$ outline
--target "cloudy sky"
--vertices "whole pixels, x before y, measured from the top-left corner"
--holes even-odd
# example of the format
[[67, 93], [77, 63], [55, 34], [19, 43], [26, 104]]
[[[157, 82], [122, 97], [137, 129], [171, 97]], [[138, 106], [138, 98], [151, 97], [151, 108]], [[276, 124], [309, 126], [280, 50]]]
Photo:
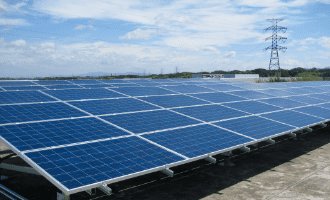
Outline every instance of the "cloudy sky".
[[14, 0], [0, 0], [0, 77], [35, 77], [55, 75], [75, 75], [93, 72], [120, 73], [130, 72], [139, 73], [174, 73], [177, 66], [179, 72], [189, 71], [193, 72], [221, 70], [251, 70], [257, 68], [263, 68], [268, 69], [270, 52], [262, 50], [272, 44], [264, 39], [273, 33], [264, 29], [273, 25], [265, 19], [285, 19], [277, 25], [289, 28], [286, 32], [278, 34], [288, 38], [286, 42], [279, 44], [288, 48], [285, 53], [280, 52], [280, 63], [282, 69], [291, 69], [297, 67], [311, 68], [313, 67], [322, 68], [330, 66], [330, 0], [147, 0]]

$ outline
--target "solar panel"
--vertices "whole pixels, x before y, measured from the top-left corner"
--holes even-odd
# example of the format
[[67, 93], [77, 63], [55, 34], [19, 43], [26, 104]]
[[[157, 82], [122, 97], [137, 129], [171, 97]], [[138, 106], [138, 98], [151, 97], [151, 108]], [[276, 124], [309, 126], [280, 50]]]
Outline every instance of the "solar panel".
[[133, 83], [117, 83], [119, 84], [115, 83], [111, 83], [112, 86], [115, 87], [139, 87], [141, 86]]
[[48, 94], [64, 101], [71, 100], [91, 99], [110, 98], [126, 97], [123, 95], [106, 89], [100, 88], [97, 88], [93, 89], [78, 89], [58, 90], [51, 90], [43, 91]]
[[202, 85], [205, 87], [219, 91], [231, 91], [240, 90], [244, 90], [241, 88], [230, 85], [224, 84], [218, 84], [216, 85]]
[[316, 105], [323, 108], [325, 108], [330, 109], [330, 103], [323, 103], [325, 104]]
[[253, 90], [266, 88], [264, 86], [257, 84], [250, 84], [246, 83], [248, 84], [242, 84], [237, 86], [244, 89]]
[[330, 101], [330, 94], [329, 93], [326, 93], [322, 94], [313, 94], [312, 97], [315, 98], [327, 101]]
[[24, 86], [33, 85], [37, 85], [32, 81], [0, 81], [0, 87], [7, 86]]
[[209, 92], [213, 92], [215, 91], [204, 87], [203, 87], [195, 85], [182, 85], [178, 86], [162, 86], [162, 88], [164, 88], [177, 92], [186, 94], [187, 93], [196, 93]]
[[95, 115], [111, 114], [115, 113], [132, 112], [146, 110], [150, 110], [159, 109], [159, 107], [154, 106], [144, 102], [131, 98], [123, 98], [119, 99], [108, 99], [100, 100], [82, 101], [78, 101], [70, 102], [70, 104]]
[[115, 79], [111, 80], [97, 80], [103, 83], [111, 84], [114, 83], [127, 83], [127, 81], [120, 79]]
[[254, 114], [258, 114], [262, 113], [275, 111], [280, 110], [281, 110], [281, 108], [271, 105], [266, 104], [256, 101], [243, 101], [245, 102], [240, 102], [228, 103], [222, 104], [225, 106], [226, 106], [239, 110], [250, 113]]
[[112, 88], [112, 90], [117, 91], [124, 94], [132, 96], [142, 96], [157, 95], [172, 94], [176, 94], [176, 93], [162, 88], [154, 87], [124, 87], [122, 88]]
[[58, 80], [56, 81], [35, 81], [36, 84], [41, 85], [64, 85], [73, 84], [67, 81], [62, 81], [64, 80], [60, 81], [62, 80]]
[[110, 87], [114, 87], [112, 85], [108, 84], [86, 84], [84, 85], [80, 85], [81, 87], [88, 88], [95, 88]]
[[260, 92], [268, 94], [275, 96], [290, 96], [295, 95], [295, 94], [288, 92], [280, 90], [274, 89], [269, 89], [265, 90], [261, 90], [257, 91]]
[[166, 147], [183, 155], [191, 158], [203, 155], [217, 151], [243, 144], [252, 141], [251, 139], [247, 138], [231, 132], [209, 125], [200, 125], [198, 126], [190, 127], [155, 133], [142, 135], [143, 137], [148, 139], [156, 143]]
[[294, 129], [295, 127], [283, 124], [269, 120], [256, 116], [249, 116], [251, 117], [247, 117], [241, 118], [225, 121], [214, 123], [214, 124], [219, 126], [236, 132], [256, 139], [261, 139], [267, 137], [274, 136], [281, 133]]
[[50, 103], [34, 104], [14, 105], [0, 106], [0, 124], [3, 124], [20, 122], [37, 121], [41, 120], [58, 119], [64, 118], [77, 117], [86, 116], [86, 114], [63, 103], [59, 102], [55, 103]]
[[283, 89], [283, 91], [285, 91], [295, 94], [310, 94], [310, 91], [306, 90], [304, 90], [297, 88], [286, 88], [288, 89]]
[[273, 105], [285, 108], [291, 108], [303, 106], [307, 105], [307, 104], [283, 98], [270, 98], [272, 99], [267, 99], [259, 100], [259, 101]]
[[49, 89], [81, 89], [82, 87], [78, 85], [70, 84], [72, 85], [46, 85], [45, 87]]
[[204, 100], [210, 101], [214, 103], [222, 103], [226, 102], [241, 101], [246, 100], [248, 99], [244, 98], [221, 92], [218, 92], [214, 93], [208, 93], [196, 94], [192, 94], [190, 95]]
[[96, 183], [111, 179], [115, 179], [127, 175], [162, 166], [169, 163], [172, 163], [183, 160], [183, 158], [139, 138], [133, 136], [131, 137], [118, 139], [73, 146], [28, 153], [24, 154], [31, 159], [35, 163], [67, 188], [72, 189], [87, 185]]
[[317, 104], [327, 102], [324, 100], [314, 98], [311, 96], [299, 95], [301, 96], [297, 96], [285, 97], [288, 99], [304, 103], [309, 104]]
[[293, 110], [297, 111], [311, 115], [318, 117], [320, 117], [326, 119], [330, 119], [330, 113], [328, 109], [319, 107], [317, 106], [306, 106], [308, 107], [297, 108]]
[[175, 111], [186, 115], [192, 117], [202, 120], [207, 122], [216, 121], [233, 118], [244, 116], [249, 114], [239, 111], [219, 105], [205, 105], [203, 106], [189, 107], [173, 109]]
[[275, 97], [272, 95], [264, 94], [259, 92], [253, 91], [233, 91], [231, 92], [227, 92], [230, 94], [237, 95], [245, 98], [252, 99], [257, 99], [266, 98]]
[[142, 86], [159, 86], [163, 83], [149, 82], [143, 82], [139, 83], [136, 83]]
[[46, 90], [46, 88], [41, 86], [16, 86], [18, 87], [14, 86], [16, 87], [1, 87], [4, 89], [8, 91], [19, 91], [23, 90], [21, 91], [32, 90]]
[[278, 89], [282, 89], [289, 88], [285, 85], [283, 84], [276, 82], [278, 83], [258, 83], [259, 86], [259, 84], [261, 85], [265, 88], [271, 88]]
[[166, 129], [184, 126], [200, 123], [199, 121], [183, 116], [167, 110], [159, 110], [155, 111], [136, 113], [124, 114], [118, 115], [106, 116], [100, 117], [106, 120], [127, 130], [137, 134], [147, 132]]
[[76, 84], [100, 84], [101, 82], [97, 80], [67, 80], [70, 82]]
[[7, 104], [24, 103], [39, 102], [56, 101], [56, 100], [52, 98], [37, 91], [9, 91], [5, 92], [0, 92], [0, 104]]
[[183, 95], [169, 95], [167, 96], [157, 96], [143, 97], [139, 97], [139, 99], [152, 103], [156, 105], [161, 106], [167, 108], [175, 107], [188, 106], [194, 105], [209, 104], [209, 102], [201, 100], [191, 97]]
[[129, 134], [121, 130], [102, 121], [95, 118], [82, 118], [78, 119], [74, 119], [44, 122], [14, 125], [0, 126], [0, 135], [14, 146], [21, 151], [64, 145], [75, 143], [122, 136]]
[[326, 92], [328, 91], [321, 89], [323, 88], [317, 87], [302, 87], [298, 89], [305, 90], [309, 91], [309, 94], [317, 93], [321, 93]]
[[300, 113], [289, 110], [284, 110], [286, 111], [281, 111], [273, 113], [265, 114], [261, 115], [261, 116], [284, 123], [290, 125], [300, 128], [311, 125], [317, 123], [319, 123], [323, 121], [323, 119], [315, 117]]

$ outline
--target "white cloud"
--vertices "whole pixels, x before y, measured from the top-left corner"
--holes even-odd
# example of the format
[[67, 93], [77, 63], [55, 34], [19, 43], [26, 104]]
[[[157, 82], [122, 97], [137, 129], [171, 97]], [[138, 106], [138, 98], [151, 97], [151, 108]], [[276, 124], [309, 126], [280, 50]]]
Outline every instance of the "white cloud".
[[28, 23], [25, 19], [10, 19], [0, 18], [0, 25], [11, 26], [27, 26], [32, 24]]
[[129, 32], [123, 36], [119, 37], [119, 39], [125, 39], [129, 40], [138, 39], [148, 40], [148, 39], [152, 38], [153, 35], [157, 35], [161, 34], [161, 31], [156, 29], [156, 30], [149, 29], [143, 30], [139, 28], [131, 32]]
[[304, 46], [300, 46], [302, 47], [297, 48], [297, 51], [304, 51], [308, 49], [310, 47]]
[[74, 30], [78, 30], [87, 29], [87, 28], [92, 30], [96, 30], [96, 28], [91, 25], [79, 25], [75, 27]]
[[315, 0], [321, 3], [328, 4], [330, 4], [330, 0]]
[[225, 54], [226, 59], [227, 58], [232, 58], [236, 56], [236, 52], [234, 51], [232, 51]]
[[326, 48], [330, 48], [330, 37], [322, 37], [318, 39], [318, 43], [322, 46]]

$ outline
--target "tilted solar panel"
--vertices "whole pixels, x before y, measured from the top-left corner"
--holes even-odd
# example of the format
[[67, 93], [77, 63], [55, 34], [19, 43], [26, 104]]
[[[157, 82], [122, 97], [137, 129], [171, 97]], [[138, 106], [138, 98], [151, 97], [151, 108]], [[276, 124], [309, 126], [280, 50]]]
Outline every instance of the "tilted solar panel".
[[217, 92], [215, 93], [210, 93], [194, 94], [190, 94], [190, 96], [196, 97], [200, 99], [201, 99], [215, 103], [221, 103], [237, 101], [243, 101], [248, 99], [240, 97], [239, 96], [235, 96], [231, 94], [221, 92]]
[[219, 91], [232, 91], [241, 90], [245, 90], [245, 89], [238, 87], [226, 84], [218, 84], [216, 85], [203, 85], [204, 87], [212, 89]]
[[317, 106], [305, 106], [307, 107], [297, 108], [293, 110], [297, 111], [311, 115], [318, 117], [320, 117], [326, 119], [330, 119], [330, 114], [329, 109], [324, 108]]
[[170, 90], [173, 91], [186, 94], [187, 93], [195, 93], [210, 92], [214, 92], [214, 90], [199, 86], [195, 85], [183, 85], [179, 86], [162, 86], [162, 88], [165, 88]]
[[241, 96], [241, 97], [251, 99], [257, 99], [268, 98], [275, 97], [272, 95], [264, 94], [259, 92], [253, 91], [233, 91], [231, 92], [227, 92], [230, 94]]
[[35, 81], [0, 81], [0, 87], [7, 86], [16, 86], [14, 87], [22, 86], [37, 85], [33, 82]]
[[78, 85], [73, 84], [69, 85], [49, 85], [43, 86], [51, 90], [54, 89], [80, 89], [84, 88]]
[[156, 95], [173, 94], [178, 94], [176, 93], [162, 88], [154, 87], [125, 87], [121, 88], [112, 88], [110, 89], [121, 93], [124, 94], [132, 96], [143, 96]]
[[143, 97], [139, 97], [139, 99], [165, 108], [177, 107], [186, 106], [196, 105], [209, 104], [209, 102], [205, 101], [195, 98], [189, 96], [181, 95], [167, 95], [165, 96], [157, 96]]
[[267, 103], [272, 105], [281, 107], [286, 108], [292, 108], [297, 107], [306, 106], [307, 104], [283, 98], [272, 98], [270, 99], [263, 99], [258, 101], [262, 102]]
[[42, 85], [64, 85], [73, 84], [68, 81], [60, 80], [56, 80], [58, 81], [34, 81], [35, 84]]
[[288, 99], [304, 103], [309, 104], [317, 104], [326, 102], [325, 100], [317, 99], [318, 98], [313, 98], [314, 95], [301, 95], [299, 96], [295, 96], [285, 97]]
[[37, 91], [8, 91], [6, 92], [0, 92], [0, 104], [8, 104], [23, 103], [42, 102], [52, 101], [56, 101], [56, 99], [50, 97]]
[[249, 113], [254, 114], [258, 114], [262, 113], [275, 111], [283, 109], [276, 106], [270, 105], [256, 101], [243, 101], [245, 102], [240, 102], [228, 103], [222, 104], [225, 106], [239, 110]]
[[15, 86], [15, 87], [13, 86], [11, 87], [1, 87], [5, 90], [10, 91], [19, 91], [34, 90], [46, 90], [46, 88], [41, 86]]

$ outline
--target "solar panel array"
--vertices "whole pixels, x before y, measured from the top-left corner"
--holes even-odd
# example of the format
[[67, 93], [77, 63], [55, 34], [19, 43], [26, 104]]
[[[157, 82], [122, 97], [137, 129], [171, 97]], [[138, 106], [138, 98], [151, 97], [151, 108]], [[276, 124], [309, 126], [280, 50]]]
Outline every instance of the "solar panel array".
[[79, 80], [57, 81], [0, 81], [0, 139], [39, 172], [65, 193], [70, 194], [144, 174], [174, 166], [258, 142], [330, 120], [330, 82], [261, 83], [257, 84], [225, 81], [217, 79], [166, 79], [162, 80], [140, 79], [124, 79], [120, 80]]

